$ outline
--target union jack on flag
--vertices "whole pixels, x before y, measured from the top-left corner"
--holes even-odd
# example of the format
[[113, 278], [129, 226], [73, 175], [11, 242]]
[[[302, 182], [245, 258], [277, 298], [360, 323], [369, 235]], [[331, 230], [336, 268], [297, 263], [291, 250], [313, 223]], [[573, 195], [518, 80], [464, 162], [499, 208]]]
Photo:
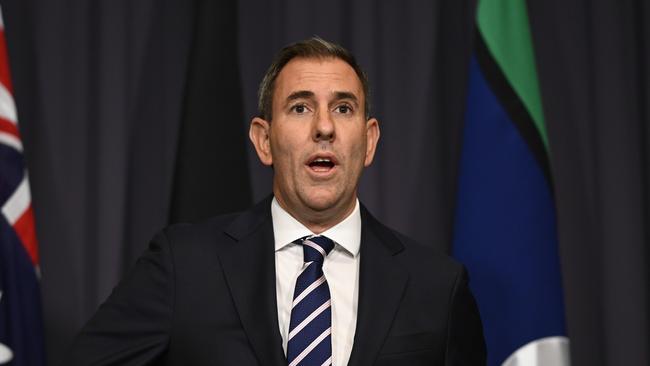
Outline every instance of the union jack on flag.
[[0, 203], [1, 207], [0, 224], [0, 365], [40, 366], [45, 364], [39, 280], [39, 262], [29, 184], [23, 154], [23, 147], [17, 124], [17, 116], [9, 70], [9, 66], [2, 13], [0, 8]]

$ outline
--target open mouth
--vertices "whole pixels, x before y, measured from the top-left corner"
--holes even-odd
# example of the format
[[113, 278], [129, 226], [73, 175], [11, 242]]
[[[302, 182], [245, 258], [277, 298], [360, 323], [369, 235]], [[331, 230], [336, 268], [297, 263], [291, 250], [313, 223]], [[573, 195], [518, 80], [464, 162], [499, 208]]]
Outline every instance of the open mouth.
[[315, 157], [307, 164], [311, 169], [316, 172], [328, 172], [335, 167], [336, 163], [332, 158], [326, 157]]

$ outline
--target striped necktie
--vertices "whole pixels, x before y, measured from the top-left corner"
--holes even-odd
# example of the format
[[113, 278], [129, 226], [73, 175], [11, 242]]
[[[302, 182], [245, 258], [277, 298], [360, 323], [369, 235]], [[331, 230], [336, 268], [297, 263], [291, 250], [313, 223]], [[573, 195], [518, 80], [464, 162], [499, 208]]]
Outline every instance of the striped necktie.
[[314, 236], [301, 239], [295, 242], [303, 245], [304, 261], [303, 269], [296, 281], [291, 313], [287, 350], [288, 366], [324, 366], [331, 365], [332, 348], [331, 343], [331, 305], [330, 292], [322, 268], [325, 256], [334, 248], [334, 242], [325, 236]]

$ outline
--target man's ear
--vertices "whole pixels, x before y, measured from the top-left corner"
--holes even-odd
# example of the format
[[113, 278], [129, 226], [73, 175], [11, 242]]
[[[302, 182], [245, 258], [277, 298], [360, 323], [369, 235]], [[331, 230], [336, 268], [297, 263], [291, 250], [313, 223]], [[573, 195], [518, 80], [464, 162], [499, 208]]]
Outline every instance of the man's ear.
[[260, 160], [264, 165], [271, 166], [273, 162], [270, 144], [270, 123], [262, 118], [256, 117], [251, 120], [249, 132], [249, 137], [254, 146]]
[[371, 117], [366, 123], [366, 155], [364, 165], [366, 167], [370, 166], [373, 161], [380, 135], [379, 123], [377, 119]]

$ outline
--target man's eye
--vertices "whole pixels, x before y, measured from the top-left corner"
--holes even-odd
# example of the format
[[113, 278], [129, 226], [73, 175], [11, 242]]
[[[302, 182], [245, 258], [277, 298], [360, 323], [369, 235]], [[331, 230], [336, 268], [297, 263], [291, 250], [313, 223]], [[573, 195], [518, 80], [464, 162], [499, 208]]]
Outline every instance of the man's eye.
[[306, 112], [307, 110], [305, 105], [296, 105], [292, 107], [292, 110], [297, 113], [301, 114]]
[[338, 106], [337, 109], [338, 112], [343, 114], [347, 114], [352, 112], [352, 110], [349, 106], [345, 105], [340, 105], [342, 106]]

